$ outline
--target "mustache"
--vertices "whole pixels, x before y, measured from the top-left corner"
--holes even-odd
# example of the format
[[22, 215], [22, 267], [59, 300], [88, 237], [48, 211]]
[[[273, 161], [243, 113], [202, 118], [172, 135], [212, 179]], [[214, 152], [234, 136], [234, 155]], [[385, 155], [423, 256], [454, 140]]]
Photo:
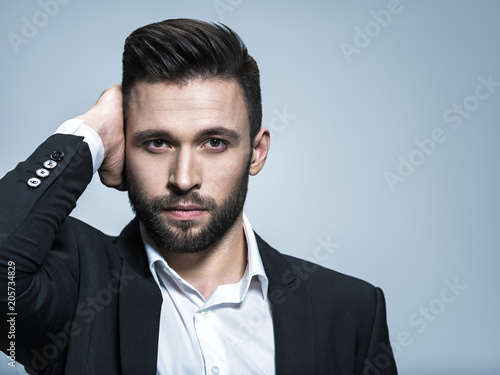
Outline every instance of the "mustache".
[[183, 205], [196, 205], [201, 207], [207, 210], [214, 210], [217, 206], [216, 201], [212, 198], [200, 195], [197, 191], [192, 191], [181, 195], [174, 193], [167, 195], [156, 197], [151, 201], [151, 208], [154, 210], [165, 210], [172, 206]]

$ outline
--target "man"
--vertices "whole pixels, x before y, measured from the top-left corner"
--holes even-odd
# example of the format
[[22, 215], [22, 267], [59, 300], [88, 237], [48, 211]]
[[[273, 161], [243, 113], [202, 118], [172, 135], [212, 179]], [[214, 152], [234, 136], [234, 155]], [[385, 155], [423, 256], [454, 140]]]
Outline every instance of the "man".
[[[24, 162], [0, 181], [1, 228], [0, 263], [3, 268], [0, 276], [4, 290], [15, 288], [14, 299], [2, 294], [2, 310], [10, 313], [1, 333], [2, 350], [35, 373], [55, 374], [397, 374], [388, 336], [384, 298], [381, 290], [361, 281], [277, 252], [254, 233], [243, 211], [249, 175], [256, 175], [264, 165], [269, 147], [269, 131], [261, 126], [261, 100], [258, 67], [237, 35], [226, 27], [182, 18], [149, 25], [135, 31], [125, 41], [122, 84], [108, 88], [90, 111], [65, 123]], [[94, 228], [68, 216], [96, 170], [105, 186], [126, 189], [137, 216], [117, 238], [106, 236]]]

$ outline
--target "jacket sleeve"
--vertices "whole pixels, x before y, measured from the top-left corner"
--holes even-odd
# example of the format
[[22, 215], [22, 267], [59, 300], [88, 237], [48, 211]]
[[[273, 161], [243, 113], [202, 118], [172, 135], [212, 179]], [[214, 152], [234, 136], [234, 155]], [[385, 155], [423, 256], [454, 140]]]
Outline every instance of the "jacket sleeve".
[[92, 177], [92, 157], [87, 144], [79, 136], [56, 134], [47, 139], [32, 155], [0, 180], [0, 315], [0, 347], [10, 357], [13, 346], [16, 361], [24, 363], [50, 341], [50, 334], [60, 332], [73, 315], [77, 300], [79, 274], [78, 259], [78, 249], [69, 227], [63, 224]]
[[391, 348], [386, 320], [386, 309], [384, 296], [382, 290], [379, 288], [375, 288], [376, 298], [376, 309], [366, 358], [364, 361], [363, 369], [360, 374], [363, 375], [368, 374], [391, 375], [397, 375], [397, 370], [394, 356]]

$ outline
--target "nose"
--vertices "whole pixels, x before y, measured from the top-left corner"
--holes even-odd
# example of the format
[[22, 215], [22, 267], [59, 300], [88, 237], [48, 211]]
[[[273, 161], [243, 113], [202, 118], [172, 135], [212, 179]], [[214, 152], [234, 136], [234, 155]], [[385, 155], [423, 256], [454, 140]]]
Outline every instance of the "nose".
[[179, 192], [186, 192], [197, 189], [201, 186], [201, 178], [194, 153], [188, 148], [183, 148], [181, 147], [177, 153], [175, 159], [174, 159], [169, 172], [168, 187]]

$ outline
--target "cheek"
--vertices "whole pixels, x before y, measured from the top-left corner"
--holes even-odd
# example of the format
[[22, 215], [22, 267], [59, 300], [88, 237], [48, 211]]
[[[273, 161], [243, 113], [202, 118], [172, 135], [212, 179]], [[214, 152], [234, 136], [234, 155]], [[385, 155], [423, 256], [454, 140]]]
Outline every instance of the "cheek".
[[248, 161], [248, 155], [238, 155], [238, 157], [228, 158], [219, 162], [213, 162], [209, 164], [204, 172], [204, 182], [205, 186], [213, 186], [214, 193], [224, 199], [233, 191], [238, 188], [244, 173], [246, 173], [246, 168]]
[[159, 195], [165, 193], [160, 190], [158, 186], [161, 182], [160, 174], [159, 174], [155, 165], [146, 160], [138, 153], [128, 151], [130, 152], [126, 152], [126, 166], [129, 182], [133, 183], [149, 198]]

